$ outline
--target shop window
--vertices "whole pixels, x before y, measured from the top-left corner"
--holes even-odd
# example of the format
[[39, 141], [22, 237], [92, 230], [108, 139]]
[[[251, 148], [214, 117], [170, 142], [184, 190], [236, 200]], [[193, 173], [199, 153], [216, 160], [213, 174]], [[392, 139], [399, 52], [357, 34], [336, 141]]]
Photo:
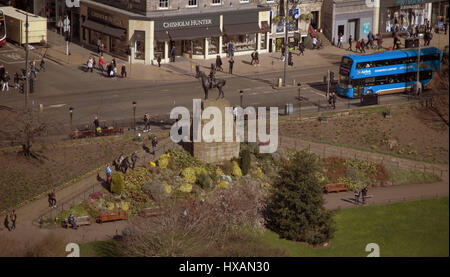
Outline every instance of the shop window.
[[257, 38], [256, 34], [245, 34], [241, 35], [237, 35], [225, 36], [223, 47], [225, 49], [229, 42], [232, 42], [234, 45], [235, 52], [250, 51], [256, 50], [256, 46]]
[[200, 39], [196, 40], [188, 40], [184, 41], [184, 52], [189, 54], [198, 55], [204, 55], [204, 39]]
[[169, 7], [169, 0], [159, 0], [159, 8], [162, 9], [168, 9]]
[[213, 38], [208, 38], [208, 54], [211, 55], [215, 55], [219, 53], [219, 37], [215, 37]]
[[197, 0], [189, 0], [188, 3], [188, 7], [197, 7], [198, 3], [197, 5]]
[[134, 34], [134, 58], [140, 60], [145, 60], [145, 31], [135, 31]]
[[260, 48], [261, 50], [265, 50], [267, 48], [266, 45], [267, 38], [267, 34], [261, 34], [260, 44]]
[[154, 45], [155, 45], [154, 50], [154, 55], [155, 59], [159, 56], [162, 58], [160, 59], [164, 59], [165, 54], [165, 42], [161, 41], [159, 41], [155, 40]]

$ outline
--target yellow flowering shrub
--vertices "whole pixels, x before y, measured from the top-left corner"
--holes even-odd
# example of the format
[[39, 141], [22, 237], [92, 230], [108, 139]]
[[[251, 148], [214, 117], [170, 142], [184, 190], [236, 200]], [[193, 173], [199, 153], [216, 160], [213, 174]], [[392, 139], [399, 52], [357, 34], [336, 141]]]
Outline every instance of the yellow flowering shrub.
[[121, 201], [120, 204], [120, 206], [121, 210], [126, 211], [128, 211], [130, 207], [130, 203], [125, 201]]
[[156, 167], [156, 165], [152, 160], [149, 164], [154, 167]]
[[190, 167], [186, 168], [182, 171], [182, 176], [186, 182], [191, 184], [196, 182], [196, 173], [194, 168]]
[[228, 183], [224, 181], [221, 181], [217, 186], [217, 188], [224, 189], [228, 189], [229, 187]]
[[163, 157], [158, 160], [158, 164], [161, 169], [163, 169], [167, 168], [167, 167], [169, 163], [169, 159], [167, 157]]
[[259, 166], [256, 170], [256, 176], [261, 179], [262, 177], [263, 179], [264, 174], [261, 168]]
[[217, 176], [221, 176], [225, 174], [224, 173], [223, 170], [219, 167], [217, 167], [215, 172]]
[[238, 178], [242, 177], [242, 173], [241, 169], [236, 161], [233, 161], [233, 168], [232, 172], [233, 176], [238, 177]]
[[169, 195], [172, 193], [172, 188], [171, 186], [167, 184], [163, 184], [164, 189], [166, 194]]
[[115, 206], [113, 202], [106, 202], [106, 206], [107, 210], [111, 210], [110, 211], [114, 210]]
[[192, 191], [192, 184], [184, 184], [182, 185], [177, 189], [182, 192], [189, 193]]

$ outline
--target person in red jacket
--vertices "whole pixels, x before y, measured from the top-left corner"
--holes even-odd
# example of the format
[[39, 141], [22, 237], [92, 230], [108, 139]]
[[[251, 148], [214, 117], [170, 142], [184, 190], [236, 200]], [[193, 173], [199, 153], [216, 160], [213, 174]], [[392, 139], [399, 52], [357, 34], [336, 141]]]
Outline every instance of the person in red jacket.
[[105, 62], [103, 57], [102, 55], [99, 59], [99, 69], [102, 73], [104, 72], [104, 68], [103, 66]]

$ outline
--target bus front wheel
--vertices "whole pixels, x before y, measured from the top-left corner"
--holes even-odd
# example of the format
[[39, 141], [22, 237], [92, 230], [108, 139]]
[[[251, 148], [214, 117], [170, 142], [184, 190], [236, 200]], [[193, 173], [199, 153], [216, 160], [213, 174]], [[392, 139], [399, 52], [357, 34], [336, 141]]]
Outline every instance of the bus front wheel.
[[372, 95], [373, 93], [373, 91], [371, 90], [369, 90], [365, 93], [368, 95]]

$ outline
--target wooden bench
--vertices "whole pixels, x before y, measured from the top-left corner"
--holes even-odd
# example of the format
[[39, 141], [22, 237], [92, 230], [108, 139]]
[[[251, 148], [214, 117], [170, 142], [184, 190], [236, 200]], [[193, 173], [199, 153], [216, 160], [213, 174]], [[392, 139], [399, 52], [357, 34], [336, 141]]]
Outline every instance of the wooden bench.
[[124, 211], [114, 211], [112, 212], [101, 212], [100, 211], [99, 216], [96, 217], [96, 222], [101, 224], [101, 223], [114, 221], [123, 220], [127, 220], [128, 218], [128, 216], [126, 212]]
[[[83, 226], [91, 225], [91, 221], [90, 216], [80, 216], [75, 218], [75, 222], [78, 227]], [[67, 229], [68, 228], [72, 228], [72, 225], [68, 223], [68, 221], [66, 218], [62, 223], [62, 227]]]
[[324, 187], [324, 189], [326, 193], [335, 192], [348, 191], [348, 189], [345, 185], [345, 183], [339, 183], [335, 184], [326, 184]]
[[141, 211], [141, 216], [144, 217], [149, 217], [158, 216], [164, 214], [164, 212], [162, 208], [160, 207], [149, 207], [151, 208], [146, 208]]

